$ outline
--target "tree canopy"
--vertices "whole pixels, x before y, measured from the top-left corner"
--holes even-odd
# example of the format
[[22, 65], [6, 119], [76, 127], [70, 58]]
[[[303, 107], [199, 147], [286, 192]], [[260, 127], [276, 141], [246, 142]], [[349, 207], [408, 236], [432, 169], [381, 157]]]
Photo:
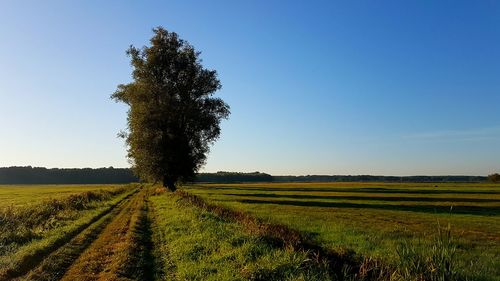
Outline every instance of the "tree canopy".
[[488, 177], [489, 181], [493, 182], [495, 183], [500, 182], [500, 174], [496, 173], [492, 174], [491, 173]]
[[151, 45], [142, 48], [130, 47], [127, 52], [131, 59], [133, 82], [119, 85], [112, 98], [129, 106], [128, 115], [128, 130], [119, 134], [126, 139], [128, 156], [135, 173], [143, 180], [162, 183], [171, 190], [175, 190], [177, 182], [192, 180], [197, 172], [205, 163], [211, 145], [220, 135], [220, 121], [229, 117], [229, 106], [221, 99], [212, 95], [222, 87], [215, 70], [205, 69], [201, 63], [200, 54], [187, 42], [179, 38], [177, 34], [160, 27], [153, 29], [154, 35], [150, 40]]

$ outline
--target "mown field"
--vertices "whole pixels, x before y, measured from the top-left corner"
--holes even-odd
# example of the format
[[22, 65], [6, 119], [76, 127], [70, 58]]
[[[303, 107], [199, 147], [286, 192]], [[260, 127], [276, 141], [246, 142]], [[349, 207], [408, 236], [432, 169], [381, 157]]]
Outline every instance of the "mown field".
[[500, 280], [500, 184], [416, 184], [352, 183], [272, 183], [270, 184], [210, 184], [190, 186], [187, 190], [216, 204], [247, 212], [271, 222], [284, 224], [308, 234], [322, 245], [340, 252], [354, 251], [364, 256], [377, 258], [400, 267], [405, 266], [406, 258], [401, 258], [408, 245], [427, 259], [440, 231], [450, 225], [453, 245], [456, 249], [453, 260], [455, 269], [472, 278], [490, 280]]
[[0, 208], [15, 205], [13, 206], [18, 206], [35, 203], [48, 199], [67, 196], [87, 191], [108, 190], [114, 190], [112, 189], [123, 187], [123, 185], [93, 185], [87, 184], [89, 185], [0, 185]]
[[[183, 191], [172, 194], [159, 187], [147, 185], [0, 186], [0, 280], [493, 280], [500, 280], [500, 219], [500, 185], [424, 184], [336, 183], [276, 184], [204, 184], [184, 186]], [[451, 226], [451, 240], [448, 235], [447, 225]]]

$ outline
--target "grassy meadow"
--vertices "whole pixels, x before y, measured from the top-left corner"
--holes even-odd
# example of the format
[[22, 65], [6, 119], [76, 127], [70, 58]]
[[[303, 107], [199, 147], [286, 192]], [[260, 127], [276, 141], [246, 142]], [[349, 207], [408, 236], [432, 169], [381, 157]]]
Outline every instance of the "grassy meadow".
[[318, 265], [303, 267], [304, 261], [308, 259], [307, 254], [302, 251], [296, 251], [275, 245], [262, 236], [252, 234], [245, 230], [245, 227], [237, 222], [223, 219], [212, 212], [195, 207], [174, 196], [168, 195], [151, 197], [151, 208], [154, 209], [152, 220], [155, 247], [154, 251], [158, 261], [156, 280], [281, 280], [331, 280], [325, 267]]
[[183, 186], [181, 192], [171, 193], [160, 187], [143, 184], [119, 185], [82, 185], [0, 186], [0, 195], [3, 200], [0, 206], [0, 280], [279, 280], [355, 280], [414, 281], [433, 280], [500, 280], [500, 185], [486, 184], [397, 184], [375, 183], [256, 183], [252, 184], [200, 184]]
[[0, 206], [0, 280], [10, 280], [26, 273], [51, 254], [83, 231], [94, 226], [114, 208], [136, 189], [132, 187], [116, 186], [65, 186], [17, 186], [0, 186], [1, 196], [5, 199]]
[[454, 268], [471, 278], [489, 280], [500, 280], [500, 184], [467, 184], [445, 183], [430, 184], [356, 183], [262, 183], [260, 184], [200, 184], [187, 187], [187, 192], [201, 196], [210, 202], [233, 209], [247, 212], [271, 222], [283, 224], [307, 234], [320, 244], [339, 252], [348, 252], [353, 251], [364, 256], [377, 258], [400, 267], [404, 267], [408, 254], [408, 245], [425, 260], [439, 235], [439, 230], [450, 226], [452, 243]]
[[49, 199], [54, 199], [79, 193], [89, 191], [112, 190], [123, 187], [123, 185], [119, 185], [105, 184], [107, 185], [98, 184], [92, 185], [88, 184], [86, 185], [0, 185], [0, 208], [11, 206], [18, 206], [28, 204], [37, 203]]

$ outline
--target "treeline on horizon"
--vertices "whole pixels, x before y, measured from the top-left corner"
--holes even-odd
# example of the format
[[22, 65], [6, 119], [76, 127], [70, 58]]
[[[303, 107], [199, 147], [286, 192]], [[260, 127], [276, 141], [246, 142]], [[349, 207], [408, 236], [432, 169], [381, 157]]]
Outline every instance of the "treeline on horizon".
[[[0, 168], [0, 184], [116, 184], [138, 182], [140, 181], [129, 168], [51, 168], [24, 166], [26, 167], [8, 167]], [[402, 177], [396, 176], [349, 175], [318, 175], [296, 176], [273, 176], [269, 174], [258, 172], [247, 173], [231, 172], [219, 172], [215, 173], [199, 173], [194, 181], [201, 183], [233, 183], [256, 182], [403, 182], [407, 183], [414, 182], [483, 182], [488, 180], [487, 177], [479, 176], [406, 176]]]

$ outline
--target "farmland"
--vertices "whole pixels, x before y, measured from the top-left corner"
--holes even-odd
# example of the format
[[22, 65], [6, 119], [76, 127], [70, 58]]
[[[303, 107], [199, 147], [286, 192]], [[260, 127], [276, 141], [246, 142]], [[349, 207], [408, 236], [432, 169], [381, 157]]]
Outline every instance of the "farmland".
[[188, 188], [189, 192], [201, 196], [210, 202], [238, 210], [243, 210], [271, 222], [283, 224], [307, 233], [324, 246], [339, 252], [354, 251], [365, 256], [378, 258], [393, 264], [398, 264], [398, 246], [402, 244], [410, 244], [425, 251], [436, 237], [439, 227], [450, 226], [452, 237], [455, 241], [457, 249], [456, 255], [457, 267], [468, 273], [473, 273], [479, 276], [500, 276], [500, 186], [487, 184], [392, 184], [370, 183], [281, 183], [277, 184], [196, 185]]
[[87, 191], [106, 190], [111, 190], [122, 187], [124, 185], [0, 185], [0, 208], [10, 206], [18, 206], [35, 203], [51, 198], [62, 197]]
[[[450, 184], [316, 183], [257, 183], [253, 184], [199, 184], [183, 186], [184, 192], [170, 193], [159, 187], [135, 184], [125, 185], [0, 186], [0, 280], [416, 280], [420, 279], [445, 280], [500, 280], [500, 186], [492, 184]], [[438, 274], [444, 267], [435, 259], [435, 255], [444, 253], [443, 260], [451, 263], [440, 278]], [[416, 268], [414, 261], [422, 261], [425, 268]]]

